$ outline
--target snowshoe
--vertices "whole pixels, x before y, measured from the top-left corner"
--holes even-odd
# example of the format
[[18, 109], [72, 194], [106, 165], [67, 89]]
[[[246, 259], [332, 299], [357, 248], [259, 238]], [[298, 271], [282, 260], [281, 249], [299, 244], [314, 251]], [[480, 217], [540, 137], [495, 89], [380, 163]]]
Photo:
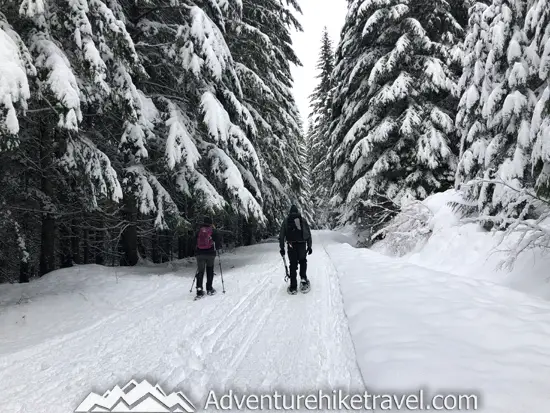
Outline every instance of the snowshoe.
[[300, 291], [305, 294], [306, 292], [307, 294], [310, 290], [310, 284], [309, 280], [305, 280], [307, 281], [301, 281], [300, 286]]
[[205, 297], [205, 294], [203, 290], [199, 290], [198, 289], [197, 294], [194, 299], [196, 301]]
[[216, 294], [217, 291], [214, 289], [210, 289], [212, 290], [207, 290], [207, 295], [211, 296]]
[[292, 295], [296, 295], [297, 293], [297, 289], [295, 288], [291, 288], [290, 286], [286, 288], [288, 289], [287, 290], [288, 294]]

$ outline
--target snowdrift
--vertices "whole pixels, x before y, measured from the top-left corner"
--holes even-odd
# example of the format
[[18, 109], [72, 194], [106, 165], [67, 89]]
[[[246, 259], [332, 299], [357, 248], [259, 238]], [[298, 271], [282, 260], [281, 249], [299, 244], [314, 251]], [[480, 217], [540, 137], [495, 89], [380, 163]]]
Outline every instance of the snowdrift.
[[[421, 390], [425, 392], [425, 402], [429, 402], [432, 396], [446, 397], [448, 407], [458, 402], [460, 397], [477, 396], [477, 411], [491, 413], [532, 412], [548, 411], [550, 406], [547, 384], [550, 371], [550, 302], [484, 280], [457, 276], [425, 268], [400, 260], [392, 259], [366, 249], [358, 249], [348, 245], [329, 245], [327, 250], [339, 274], [344, 306], [365, 386], [370, 393], [383, 396], [416, 394]], [[472, 401], [468, 410], [463, 400], [463, 411], [474, 411]], [[441, 397], [432, 408], [442, 405]]]
[[420, 220], [398, 217], [402, 220], [401, 229], [405, 228], [408, 236], [396, 237], [378, 242], [371, 249], [391, 256], [402, 255], [398, 259], [402, 261], [457, 275], [490, 281], [550, 300], [550, 277], [548, 271], [550, 267], [550, 257], [541, 250], [532, 250], [519, 256], [512, 270], [500, 269], [500, 263], [508, 257], [510, 248], [515, 240], [513, 236], [500, 244], [501, 235], [483, 230], [480, 226], [474, 223], [464, 223], [448, 204], [461, 198], [458, 192], [451, 190], [430, 196], [422, 203], [414, 217]]

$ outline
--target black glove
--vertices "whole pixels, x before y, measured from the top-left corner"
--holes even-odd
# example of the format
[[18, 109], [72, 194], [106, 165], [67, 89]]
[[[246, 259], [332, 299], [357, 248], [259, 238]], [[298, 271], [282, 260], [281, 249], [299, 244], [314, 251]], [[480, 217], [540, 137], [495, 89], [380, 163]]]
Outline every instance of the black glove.
[[310, 255], [312, 254], [312, 249], [313, 248], [309, 247], [307, 252], [309, 256]]
[[280, 251], [281, 256], [285, 257], [284, 256], [285, 254], [285, 250], [283, 249], [282, 249]]

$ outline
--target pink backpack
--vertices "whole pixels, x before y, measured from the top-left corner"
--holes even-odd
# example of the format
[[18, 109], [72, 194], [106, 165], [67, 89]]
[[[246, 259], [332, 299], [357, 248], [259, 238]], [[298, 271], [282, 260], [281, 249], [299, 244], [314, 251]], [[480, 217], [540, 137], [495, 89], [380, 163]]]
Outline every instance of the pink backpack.
[[197, 243], [197, 248], [200, 250], [207, 250], [212, 249], [213, 245], [213, 238], [212, 240], [213, 231], [212, 227], [202, 227], [199, 232]]

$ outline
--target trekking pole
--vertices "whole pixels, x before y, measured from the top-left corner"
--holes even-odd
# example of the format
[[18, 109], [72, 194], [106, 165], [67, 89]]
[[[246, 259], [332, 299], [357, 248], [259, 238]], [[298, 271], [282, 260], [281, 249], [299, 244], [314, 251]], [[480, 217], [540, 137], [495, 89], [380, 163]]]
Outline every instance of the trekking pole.
[[189, 292], [192, 292], [193, 287], [197, 276], [197, 272], [196, 272], [193, 279], [192, 285]]
[[220, 273], [222, 284], [223, 292], [225, 295], [225, 288], [224, 284], [222, 268], [221, 261], [221, 257], [219, 251], [218, 252], [219, 263], [220, 269]]
[[286, 282], [290, 279], [289, 274], [288, 266], [287, 265], [285, 256], [282, 256], [285, 268], [286, 275], [284, 280], [286, 284]]
[[222, 267], [221, 262], [221, 256], [218, 249], [217, 250], [216, 245], [214, 242], [213, 247], [214, 245], [214, 249], [217, 253], [219, 260], [220, 273], [222, 285], [222, 289], [224, 294], [226, 293], [224, 284]]

